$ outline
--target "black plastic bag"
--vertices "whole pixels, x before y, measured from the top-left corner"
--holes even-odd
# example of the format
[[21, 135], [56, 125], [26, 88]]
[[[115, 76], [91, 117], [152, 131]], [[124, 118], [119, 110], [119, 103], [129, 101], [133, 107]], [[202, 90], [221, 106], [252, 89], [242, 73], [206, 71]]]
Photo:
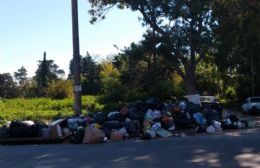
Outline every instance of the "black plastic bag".
[[102, 124], [108, 120], [107, 115], [107, 113], [102, 112], [98, 112], [98, 113], [94, 115], [93, 119], [93, 123], [98, 123], [102, 125]]
[[120, 121], [107, 121], [103, 123], [103, 127], [110, 129], [118, 129], [124, 126], [123, 125]]
[[38, 137], [38, 136], [40, 133], [40, 128], [39, 130], [40, 126], [38, 124], [30, 125], [29, 125], [23, 122], [19, 121], [13, 121], [10, 126], [9, 131], [10, 137], [14, 138], [29, 137]]

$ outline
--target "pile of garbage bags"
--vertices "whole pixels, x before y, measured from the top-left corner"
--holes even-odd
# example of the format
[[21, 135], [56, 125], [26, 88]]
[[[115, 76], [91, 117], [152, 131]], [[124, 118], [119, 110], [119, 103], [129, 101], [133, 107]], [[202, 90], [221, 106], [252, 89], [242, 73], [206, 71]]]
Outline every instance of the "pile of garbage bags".
[[222, 117], [222, 108], [212, 108], [208, 106], [203, 107], [187, 101], [181, 101], [177, 103], [167, 102], [162, 102], [158, 99], [154, 98], [150, 98], [145, 101], [139, 101], [127, 106], [123, 107], [117, 111], [107, 112], [89, 113], [85, 116], [78, 116], [56, 120], [48, 124], [44, 124], [31, 121], [14, 121], [1, 128], [0, 129], [0, 138], [40, 137], [53, 139], [58, 138], [69, 138], [69, 143], [95, 143], [104, 142], [108, 140], [117, 141], [121, 141], [125, 139], [134, 138], [146, 139], [163, 138], [169, 137], [174, 135], [176, 131], [180, 130], [191, 129], [196, 133], [202, 132], [213, 133], [229, 129], [236, 129], [251, 128], [256, 125], [252, 121], [242, 120], [235, 115], [230, 115], [224, 118]]

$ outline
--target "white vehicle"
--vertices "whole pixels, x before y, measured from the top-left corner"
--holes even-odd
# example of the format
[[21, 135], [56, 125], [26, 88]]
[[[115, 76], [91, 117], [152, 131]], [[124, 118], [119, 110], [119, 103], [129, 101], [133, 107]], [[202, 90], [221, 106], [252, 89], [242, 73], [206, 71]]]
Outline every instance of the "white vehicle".
[[216, 97], [212, 96], [200, 96], [200, 101], [202, 104], [207, 103], [219, 103], [219, 102]]
[[260, 109], [260, 97], [249, 97], [245, 100], [247, 101], [242, 105], [243, 112], [248, 114], [252, 113], [256, 113], [258, 111], [259, 113]]

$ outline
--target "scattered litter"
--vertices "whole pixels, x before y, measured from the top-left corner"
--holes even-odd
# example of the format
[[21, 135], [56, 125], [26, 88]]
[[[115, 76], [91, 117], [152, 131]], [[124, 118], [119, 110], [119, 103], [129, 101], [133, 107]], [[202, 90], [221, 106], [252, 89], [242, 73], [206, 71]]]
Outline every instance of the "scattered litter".
[[33, 121], [13, 121], [0, 128], [0, 143], [3, 142], [7, 143], [24, 142], [41, 143], [39, 142], [50, 143], [56, 142], [59, 143], [72, 143], [76, 144], [83, 143], [98, 143], [105, 142], [109, 140], [114, 141], [120, 141], [131, 138], [147, 140], [145, 139], [166, 138], [172, 136], [188, 137], [187, 136], [184, 129], [194, 130], [191, 132], [195, 133], [206, 132], [211, 134], [229, 129], [238, 129], [253, 128], [257, 125], [255, 121], [240, 119], [235, 115], [227, 115], [223, 118], [223, 113], [221, 108], [213, 108], [206, 106], [195, 104], [197, 99], [197, 95], [190, 97], [194, 102], [189, 102], [186, 100], [176, 103], [170, 102], [164, 103], [155, 98], [150, 98], [145, 101], [139, 101], [127, 106], [123, 107], [117, 111], [107, 112], [100, 112], [93, 114], [89, 113], [85, 116], [78, 116], [67, 118], [58, 119], [48, 124], [44, 124]]

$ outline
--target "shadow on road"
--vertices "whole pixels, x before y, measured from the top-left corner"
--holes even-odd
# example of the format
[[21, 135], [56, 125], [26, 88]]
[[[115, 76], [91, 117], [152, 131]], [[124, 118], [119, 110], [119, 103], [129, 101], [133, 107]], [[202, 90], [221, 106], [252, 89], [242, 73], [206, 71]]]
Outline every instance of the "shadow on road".
[[27, 167], [38, 168], [67, 168], [65, 167], [81, 168], [126, 167], [136, 167], [140, 168], [153, 167], [179, 167], [183, 168], [194, 167], [235, 167], [233, 168], [242, 167], [260, 167], [260, 139], [259, 135], [260, 131], [260, 117], [257, 117], [257, 127], [253, 129], [226, 131], [222, 133], [212, 135], [202, 134], [194, 136], [180, 137], [173, 137], [164, 139], [160, 139], [148, 141], [134, 140], [129, 140], [121, 142], [115, 142], [90, 145], [41, 145], [19, 146], [0, 146], [0, 168], [6, 168], [19, 167], [23, 168]]
[[251, 130], [254, 132], [243, 133], [237, 136], [221, 135], [206, 136], [206, 135], [192, 137], [159, 139], [151, 141], [134, 141], [114, 142], [102, 144], [88, 145], [69, 145], [17, 146], [4, 146], [0, 147], [0, 168], [21, 167], [49, 168], [70, 167], [87, 167], [91, 168], [106, 167], [190, 167], [256, 167], [260, 166], [260, 157], [259, 130]]

